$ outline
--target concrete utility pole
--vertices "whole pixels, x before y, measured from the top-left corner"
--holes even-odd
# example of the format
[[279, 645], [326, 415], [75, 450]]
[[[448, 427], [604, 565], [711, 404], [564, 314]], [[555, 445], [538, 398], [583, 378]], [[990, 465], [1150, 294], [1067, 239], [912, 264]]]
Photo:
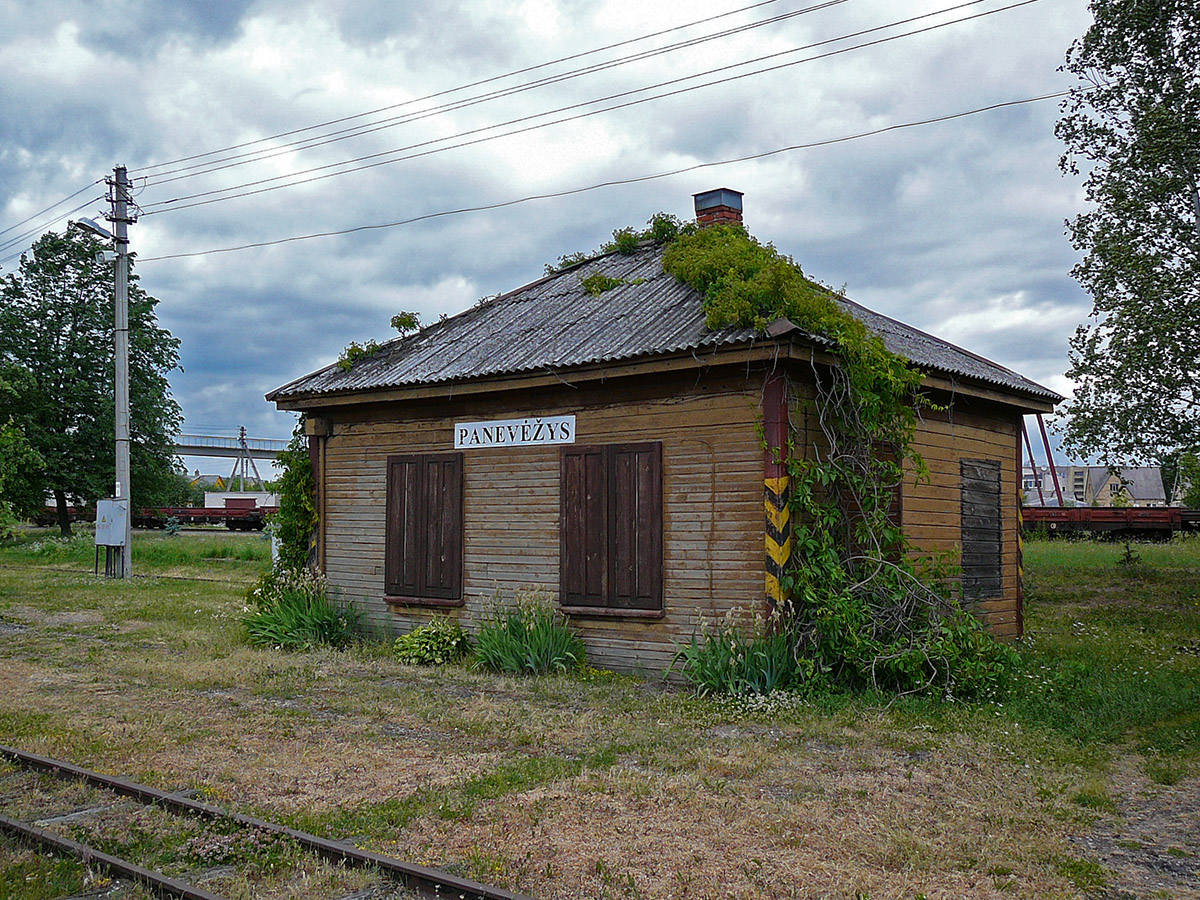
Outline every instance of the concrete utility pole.
[[128, 311], [129, 244], [127, 226], [136, 220], [128, 215], [131, 201], [126, 167], [114, 167], [114, 178], [105, 180], [111, 190], [112, 214], [107, 217], [114, 227], [111, 233], [86, 217], [76, 220], [73, 224], [96, 236], [113, 242], [115, 253], [114, 322], [115, 464], [115, 500], [125, 500], [124, 532], [117, 577], [128, 578], [132, 577], [131, 546], [133, 510], [131, 506], [129, 366], [129, 334]]
[[[115, 497], [129, 499], [131, 495], [130, 460], [129, 341], [128, 303], [129, 245], [127, 226], [134, 221], [128, 216], [130, 199], [127, 171], [124, 166], [114, 167], [114, 177], [109, 183], [112, 190], [111, 200], [113, 209], [111, 220], [114, 226], [115, 272], [114, 316], [115, 396]], [[131, 548], [133, 510], [130, 505], [125, 518], [125, 537], [121, 551], [120, 578], [132, 577]]]

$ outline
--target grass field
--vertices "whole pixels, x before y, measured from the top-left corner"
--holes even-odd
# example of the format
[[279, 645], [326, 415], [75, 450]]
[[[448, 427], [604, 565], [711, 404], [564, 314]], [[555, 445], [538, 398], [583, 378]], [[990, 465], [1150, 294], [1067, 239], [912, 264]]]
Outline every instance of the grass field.
[[[1011, 696], [1001, 703], [972, 705], [840, 696], [813, 703], [777, 696], [753, 702], [699, 700], [673, 684], [588, 670], [576, 676], [526, 680], [489, 675], [460, 666], [425, 669], [400, 666], [380, 643], [288, 654], [248, 648], [241, 633], [242, 591], [269, 563], [261, 537], [218, 535], [137, 536], [132, 584], [93, 578], [91, 544], [38, 537], [0, 551], [0, 741], [169, 788], [196, 787], [226, 805], [544, 898], [590, 897], [1109, 898], [1200, 896], [1200, 541], [1135, 546], [1141, 562], [1123, 564], [1121, 544], [1032, 542], [1026, 545], [1026, 639], [1019, 645], [1025, 663]], [[86, 871], [0, 842], [0, 895], [16, 900], [82, 891]], [[250, 896], [288, 896], [263, 883]], [[53, 876], [57, 894], [38, 891]]]

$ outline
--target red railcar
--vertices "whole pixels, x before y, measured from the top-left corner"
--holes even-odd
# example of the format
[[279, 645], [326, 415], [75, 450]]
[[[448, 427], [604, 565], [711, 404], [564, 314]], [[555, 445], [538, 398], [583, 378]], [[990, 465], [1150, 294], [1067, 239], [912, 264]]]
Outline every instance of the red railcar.
[[140, 528], [164, 528], [169, 518], [175, 518], [181, 525], [224, 525], [231, 530], [263, 530], [267, 516], [278, 511], [278, 507], [242, 506], [229, 506], [227, 507], [169, 507], [140, 509], [134, 517], [133, 526]]
[[[262, 530], [265, 525], [266, 517], [278, 511], [278, 506], [257, 506], [251, 498], [248, 505], [232, 505], [225, 507], [167, 507], [138, 509], [133, 518], [133, 526], [137, 528], [158, 529], [165, 527], [168, 519], [174, 518], [184, 525], [224, 525], [231, 530]], [[70, 506], [67, 511], [70, 522], [90, 522], [95, 520], [95, 508]], [[58, 521], [56, 508], [47, 508], [32, 519], [34, 523], [43, 527], [54, 526]]]
[[1046, 507], [1023, 507], [1022, 512], [1024, 530], [1043, 529], [1051, 534], [1093, 533], [1140, 536], [1168, 536], [1182, 530], [1193, 530], [1200, 526], [1200, 511], [1185, 510], [1175, 507], [1141, 508], [1133, 507], [1078, 507], [1068, 508]]

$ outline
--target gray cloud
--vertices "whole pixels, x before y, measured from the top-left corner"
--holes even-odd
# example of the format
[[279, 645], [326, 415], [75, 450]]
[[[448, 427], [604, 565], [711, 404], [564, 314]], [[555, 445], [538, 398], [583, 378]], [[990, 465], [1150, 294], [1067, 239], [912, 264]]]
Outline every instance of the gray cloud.
[[122, 3], [101, 5], [93, 3], [68, 4], [69, 10], [67, 17], [79, 25], [81, 42], [97, 51], [118, 54], [123, 57], [144, 57], [157, 55], [163, 42], [185, 42], [190, 44], [215, 45], [226, 43], [236, 37], [243, 17], [255, 5], [253, 0], [223, 0], [215, 3], [210, 0], [172, 0], [168, 3], [157, 0], [126, 0]]
[[[1058, 175], [1053, 101], [657, 181], [376, 231], [189, 260], [148, 261], [152, 257], [389, 221], [661, 171], [1062, 89], [1057, 67], [1066, 46], [1087, 24], [1085, 0], [1052, 7], [1034, 6], [915, 38], [581, 121], [267, 194], [143, 218], [132, 231], [143, 286], [162, 301], [159, 317], [183, 342], [184, 371], [171, 381], [190, 423], [249, 427], [266, 436], [286, 436], [292, 417], [273, 412], [262, 393], [335, 358], [349, 340], [387, 339], [391, 313], [416, 308], [427, 321], [541, 276], [543, 264], [569, 252], [594, 249], [618, 227], [641, 224], [659, 209], [688, 217], [693, 192], [722, 185], [745, 191], [749, 229], [797, 258], [809, 275], [847, 289], [856, 300], [955, 341], [1055, 387], [1066, 367], [1066, 339], [1089, 305], [1067, 274], [1074, 259], [1061, 225], [1079, 207], [1078, 187]], [[69, 3], [54, 8], [1, 6], [12, 26], [0, 41], [0, 156], [18, 189], [0, 198], [0, 229], [125, 163], [138, 167], [430, 94], [468, 81], [722, 10], [714, 1], [684, 14], [619, 0], [602, 8], [582, 3], [291, 3], [263, 0], [229, 5], [128, 3], [104, 22], [93, 4]], [[869, 0], [752, 35], [259, 164], [145, 188], [140, 203], [291, 172], [581, 101], [899, 17], [893, 4]]]

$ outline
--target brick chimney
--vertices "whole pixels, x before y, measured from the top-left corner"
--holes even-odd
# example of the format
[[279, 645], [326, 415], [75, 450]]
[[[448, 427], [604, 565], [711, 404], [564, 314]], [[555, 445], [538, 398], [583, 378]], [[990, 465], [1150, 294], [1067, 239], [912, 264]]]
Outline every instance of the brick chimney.
[[714, 224], [742, 224], [742, 201], [743, 193], [725, 187], [694, 194], [695, 211], [697, 224], [702, 227]]

